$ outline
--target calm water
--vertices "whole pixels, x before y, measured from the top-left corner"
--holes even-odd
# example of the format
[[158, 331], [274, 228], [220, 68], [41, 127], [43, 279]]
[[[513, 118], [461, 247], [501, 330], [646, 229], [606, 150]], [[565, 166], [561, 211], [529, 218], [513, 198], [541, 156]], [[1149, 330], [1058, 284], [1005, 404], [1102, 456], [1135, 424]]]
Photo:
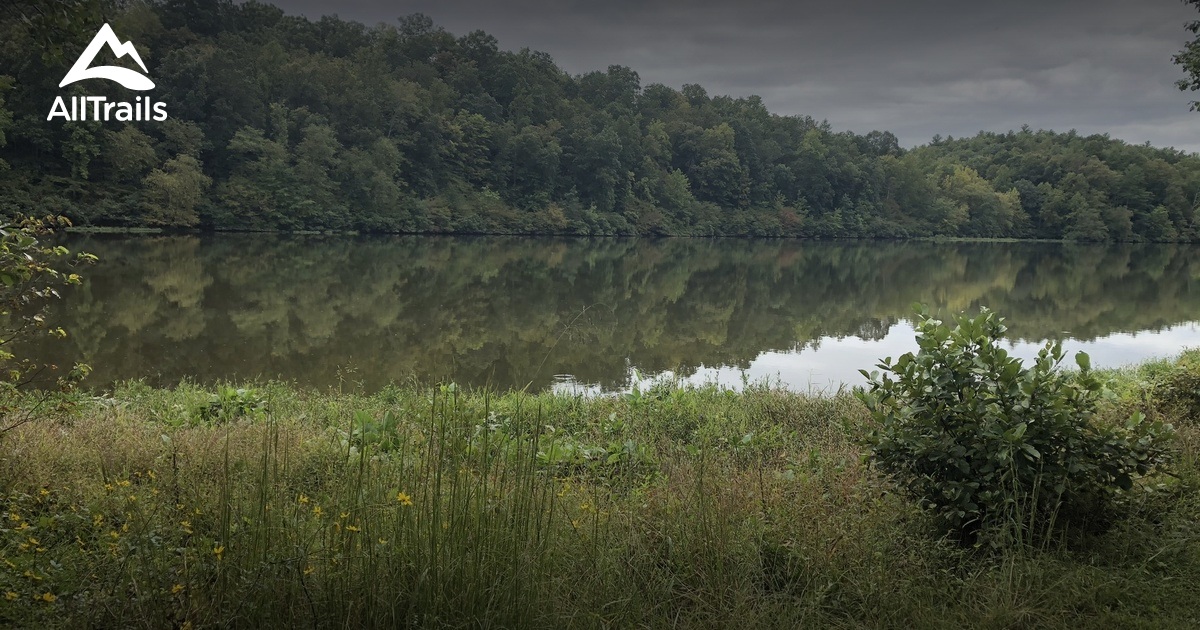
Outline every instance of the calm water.
[[138, 377], [169, 386], [186, 376], [198, 380], [280, 378], [320, 388], [337, 384], [340, 377], [372, 389], [406, 379], [541, 389], [609, 390], [627, 387], [635, 373], [739, 384], [743, 378], [780, 380], [793, 390], [824, 389], [862, 380], [857, 370], [914, 348], [909, 305], [919, 300], [945, 312], [989, 306], [1008, 317], [1015, 351], [1029, 357], [1046, 338], [1066, 339], [1068, 349], [1088, 349], [1097, 365], [1115, 366], [1200, 345], [1200, 247], [1165, 245], [1082, 246], [1049, 244], [828, 243], [732, 240], [567, 240], [510, 238], [350, 237], [286, 237], [266, 235], [217, 235], [205, 237], [72, 237], [67, 246], [96, 253], [102, 262], [87, 271], [86, 285], [68, 291], [52, 314], [72, 335], [65, 341], [45, 341], [30, 350], [59, 363], [80, 359], [93, 365], [92, 386]]

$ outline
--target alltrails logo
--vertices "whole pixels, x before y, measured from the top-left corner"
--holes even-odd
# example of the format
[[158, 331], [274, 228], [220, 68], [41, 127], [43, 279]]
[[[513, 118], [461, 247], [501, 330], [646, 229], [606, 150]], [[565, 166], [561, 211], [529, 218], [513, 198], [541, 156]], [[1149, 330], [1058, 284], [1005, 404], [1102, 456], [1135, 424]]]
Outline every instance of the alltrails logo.
[[[91, 66], [96, 56], [105, 45], [119, 58], [129, 55], [144, 72], [148, 71], [132, 42], [121, 42], [107, 22], [102, 27], [59, 84], [60, 88], [75, 82], [88, 79], [107, 79], [132, 90], [141, 91], [149, 90], [155, 87], [155, 83], [145, 75], [128, 68], [113, 66]], [[50, 121], [57, 117], [73, 122], [90, 120], [99, 121], [162, 121], [167, 119], [166, 104], [156, 103], [149, 97], [138, 96], [134, 102], [109, 102], [105, 96], [76, 96], [67, 101], [61, 96], [57, 96], [46, 120]]]

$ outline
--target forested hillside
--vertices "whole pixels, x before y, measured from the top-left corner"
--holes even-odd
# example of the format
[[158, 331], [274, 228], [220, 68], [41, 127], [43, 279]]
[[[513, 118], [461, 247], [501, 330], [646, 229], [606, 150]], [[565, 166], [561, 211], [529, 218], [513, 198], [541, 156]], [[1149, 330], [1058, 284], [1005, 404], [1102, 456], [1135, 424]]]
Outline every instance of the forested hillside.
[[110, 8], [106, 17], [121, 40], [134, 42], [157, 85], [150, 97], [167, 105], [169, 120], [127, 123], [46, 121], [55, 96], [106, 94], [111, 99], [133, 101], [136, 94], [109, 82], [93, 80], [57, 87], [95, 30], [61, 41], [62, 54], [46, 52], [45, 37], [14, 16], [0, 26], [0, 211], [65, 214], [80, 224], [264, 230], [350, 230], [392, 232], [732, 235], [863, 237], [953, 236], [1167, 241], [1200, 239], [1200, 157], [1106, 138], [1026, 130], [954, 140], [936, 138], [927, 146], [904, 151], [890, 132], [842, 133], [811, 117], [773, 115], [759, 99], [708, 95], [702, 86], [643, 85], [634, 69], [619, 66], [571, 77], [542, 52], [500, 50], [496, 39], [480, 30], [456, 37], [419, 14], [374, 27], [329, 17], [310, 22], [265, 4], [177, 0]]

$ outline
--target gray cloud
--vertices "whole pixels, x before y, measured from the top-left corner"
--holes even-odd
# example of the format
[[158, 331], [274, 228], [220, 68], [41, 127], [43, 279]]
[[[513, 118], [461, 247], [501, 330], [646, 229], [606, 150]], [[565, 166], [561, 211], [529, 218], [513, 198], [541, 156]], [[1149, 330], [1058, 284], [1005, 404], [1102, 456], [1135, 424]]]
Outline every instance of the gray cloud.
[[620, 64], [638, 70], [644, 85], [699, 83], [711, 94], [760, 95], [772, 112], [825, 118], [837, 129], [894, 131], [907, 146], [926, 142], [934, 135], [972, 135], [980, 130], [1005, 131], [1028, 123], [1031, 127], [1108, 134], [1127, 140], [1200, 152], [1200, 113], [1188, 112], [1188, 102], [1198, 95], [1179, 92], [1173, 83], [1183, 75], [1170, 59], [1189, 38], [1182, 25], [1200, 15], [1177, 0], [1013, 0], [1001, 3], [977, 3], [958, 0], [878, 0], [818, 1], [748, 0], [740, 2], [657, 0], [593, 2], [538, 0], [342, 0], [275, 0], [286, 11], [314, 18], [331, 13], [372, 24], [421, 11], [458, 36], [479, 28], [496, 36], [504, 49], [532, 48], [550, 53], [563, 68], [576, 74]]

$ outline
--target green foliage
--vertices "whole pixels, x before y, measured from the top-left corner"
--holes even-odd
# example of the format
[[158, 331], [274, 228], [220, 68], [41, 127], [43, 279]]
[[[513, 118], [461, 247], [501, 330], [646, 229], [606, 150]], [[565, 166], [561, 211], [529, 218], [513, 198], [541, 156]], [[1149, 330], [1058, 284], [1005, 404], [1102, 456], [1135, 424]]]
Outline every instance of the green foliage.
[[1150, 380], [1150, 396], [1161, 410], [1185, 418], [1190, 422], [1200, 421], [1200, 351], [1192, 350], [1183, 354], [1171, 364], [1153, 374]]
[[877, 423], [869, 438], [870, 458], [948, 530], [970, 541], [982, 537], [995, 544], [1044, 541], [1062, 526], [1107, 520], [1117, 494], [1132, 489], [1137, 479], [1160, 469], [1166, 462], [1165, 440], [1171, 428], [1136, 413], [1122, 427], [1100, 423], [1095, 415], [1106, 386], [1091, 372], [1088, 354], [1076, 353], [1078, 373], [1068, 374], [1058, 369], [1064, 357], [1060, 342], [1048, 342], [1028, 369], [999, 344], [1007, 329], [998, 315], [984, 309], [977, 317], [957, 316], [952, 327], [919, 311], [916, 328], [919, 351], [879, 363], [883, 373], [866, 373], [870, 385], [858, 393]]
[[262, 3], [221, 2], [203, 11], [195, 1], [114, 4], [108, 12], [119, 36], [135, 40], [157, 84], [154, 99], [168, 105], [170, 119], [150, 126], [111, 122], [9, 124], [9, 120], [45, 120], [46, 105], [61, 93], [53, 84], [23, 77], [61, 76], [89, 39], [73, 19], [55, 44], [67, 54], [38, 58], [43, 32], [20, 19], [0, 19], [0, 67], [21, 69], [19, 83], [0, 77], [0, 125], [11, 170], [0, 174], [6, 205], [27, 213], [44, 206], [88, 224], [264, 230], [345, 230], [378, 232], [693, 235], [892, 238], [925, 235], [1194, 241], [1200, 238], [1195, 202], [1200, 194], [1200, 158], [1103, 137], [1029, 131], [989, 134], [904, 151], [890, 132], [842, 133], [810, 116], [775, 116], [758, 97], [711, 96], [700, 86], [643, 85], [635, 70], [619, 66], [571, 77], [543, 53], [500, 51], [495, 39], [480, 31], [456, 38], [420, 14], [372, 27], [331, 17], [310, 21]]
[[378, 418], [374, 415], [362, 410], [355, 412], [353, 419], [353, 426], [349, 432], [341, 431], [343, 447], [352, 448], [357, 452], [362, 452], [369, 449], [373, 453], [390, 453], [398, 449], [401, 445], [401, 436], [399, 430], [401, 425], [399, 415], [390, 410], [386, 411]]
[[242, 419], [248, 419], [252, 420], [264, 417], [268, 410], [266, 398], [255, 389], [226, 387], [222, 387], [209, 398], [208, 402], [197, 409], [196, 416], [201, 423], [222, 423]]
[[202, 173], [200, 161], [190, 155], [184, 154], [168, 160], [161, 169], [155, 169], [142, 180], [145, 193], [146, 222], [150, 224], [183, 227], [193, 226], [200, 221], [195, 208], [204, 201], [206, 191], [212, 179]]
[[[47, 217], [42, 219], [20, 218], [0, 224], [0, 369], [0, 434], [33, 419], [36, 414], [22, 409], [18, 393], [27, 386], [35, 384], [65, 393], [71, 390], [91, 369], [86, 365], [77, 363], [66, 374], [54, 375], [54, 366], [42, 364], [31, 359], [17, 357], [12, 350], [12, 344], [32, 341], [41, 337], [63, 338], [68, 335], [62, 328], [50, 326], [45, 316], [49, 302], [60, 297], [58, 290], [63, 287], [81, 284], [82, 278], [71, 269], [95, 262], [94, 256], [82, 252], [73, 256], [66, 248], [46, 243], [54, 228], [68, 226], [70, 222], [60, 217]], [[62, 403], [63, 399], [52, 399], [52, 395], [44, 391], [39, 397], [43, 403]], [[47, 376], [57, 376], [56, 380], [47, 382]]]
[[[1181, 91], [1193, 91], [1200, 90], [1200, 20], [1194, 20], [1187, 23], [1185, 27], [1194, 37], [1182, 50], [1173, 57], [1174, 63], [1181, 66], [1187, 77], [1175, 83]], [[1184, 4], [1188, 4], [1200, 9], [1200, 0], [1183, 0]], [[1200, 101], [1192, 101], [1191, 107], [1193, 111], [1200, 110]]]

